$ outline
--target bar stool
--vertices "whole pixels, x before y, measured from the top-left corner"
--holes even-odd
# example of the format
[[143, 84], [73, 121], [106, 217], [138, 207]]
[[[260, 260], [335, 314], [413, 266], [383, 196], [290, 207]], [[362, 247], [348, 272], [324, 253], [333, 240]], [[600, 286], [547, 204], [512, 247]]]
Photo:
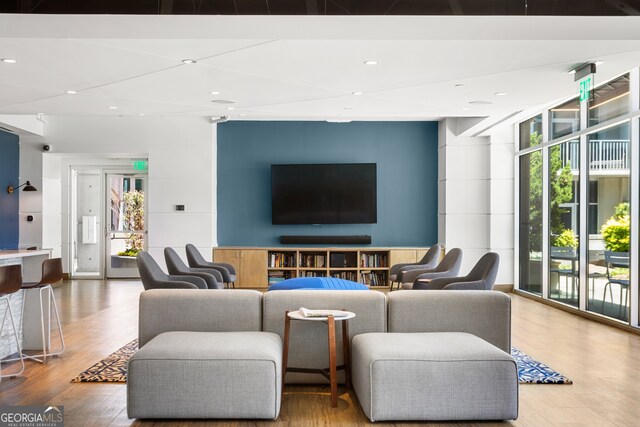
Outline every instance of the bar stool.
[[[11, 378], [23, 373], [25, 369], [24, 358], [23, 360], [21, 346], [10, 304], [10, 296], [21, 289], [22, 279], [21, 265], [0, 266], [0, 300], [6, 301], [6, 310], [4, 314], [0, 328], [0, 333], [4, 328], [5, 321], [8, 313], [11, 322], [19, 359], [1, 360], [0, 361], [0, 382], [2, 378]], [[20, 359], [21, 369], [17, 372], [9, 374], [1, 374], [1, 363], [6, 362], [14, 361]]]
[[[39, 283], [23, 283], [21, 288], [25, 290], [36, 289], [39, 291], [40, 318], [42, 337], [42, 354], [30, 355], [22, 353], [24, 358], [33, 360], [45, 364], [47, 357], [56, 356], [64, 352], [65, 346], [59, 314], [56, 302], [54, 297], [52, 285], [62, 280], [63, 278], [62, 262], [61, 258], [45, 259], [42, 265], [42, 277]], [[50, 312], [51, 305], [55, 314], [60, 342], [60, 349], [54, 352], [49, 350], [46, 329], [48, 327], [50, 332], [51, 310]], [[48, 316], [45, 316], [45, 312], [44, 307], [46, 296], [42, 296], [44, 292], [48, 292], [50, 305], [47, 311]], [[27, 296], [25, 291], [22, 308], [23, 312], [23, 325], [24, 323], [24, 302]]]

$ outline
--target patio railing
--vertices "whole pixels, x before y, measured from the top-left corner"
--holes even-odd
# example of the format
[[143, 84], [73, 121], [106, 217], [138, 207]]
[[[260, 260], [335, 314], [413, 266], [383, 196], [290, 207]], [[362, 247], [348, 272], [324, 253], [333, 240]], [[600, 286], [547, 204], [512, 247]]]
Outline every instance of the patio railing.
[[[589, 152], [590, 170], [611, 171], [629, 170], [629, 140], [591, 140], [589, 143]], [[572, 170], [578, 170], [579, 160], [579, 141], [570, 141], [568, 149], [565, 144], [561, 144], [561, 154], [563, 167], [569, 162]]]

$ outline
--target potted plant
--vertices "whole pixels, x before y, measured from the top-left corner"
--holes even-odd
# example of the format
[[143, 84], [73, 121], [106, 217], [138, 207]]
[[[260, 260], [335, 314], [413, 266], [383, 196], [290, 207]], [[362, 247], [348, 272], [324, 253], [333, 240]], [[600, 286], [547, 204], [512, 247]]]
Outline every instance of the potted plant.
[[605, 247], [608, 251], [617, 252], [629, 252], [630, 238], [630, 227], [629, 204], [628, 202], [623, 202], [616, 206], [614, 215], [608, 219], [602, 227], [600, 231], [604, 241]]

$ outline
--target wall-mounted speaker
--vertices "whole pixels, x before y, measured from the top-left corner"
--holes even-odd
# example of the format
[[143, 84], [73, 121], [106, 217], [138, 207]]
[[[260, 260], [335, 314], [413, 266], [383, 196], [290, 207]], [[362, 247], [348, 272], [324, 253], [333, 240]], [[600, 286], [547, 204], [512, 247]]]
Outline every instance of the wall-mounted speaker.
[[357, 235], [335, 236], [314, 236], [308, 235], [288, 236], [284, 235], [280, 237], [280, 244], [371, 244], [371, 235]]

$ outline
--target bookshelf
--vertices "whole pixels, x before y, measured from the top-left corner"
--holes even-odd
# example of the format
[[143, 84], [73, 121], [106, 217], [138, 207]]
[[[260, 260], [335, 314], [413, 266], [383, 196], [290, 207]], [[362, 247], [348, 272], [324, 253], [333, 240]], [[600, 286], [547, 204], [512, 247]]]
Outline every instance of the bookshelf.
[[[285, 247], [259, 248], [235, 247], [213, 248], [213, 261], [230, 260], [236, 256], [241, 268], [236, 267], [242, 288], [263, 288], [290, 278], [303, 277], [333, 277], [362, 283], [375, 289], [389, 286], [389, 270], [391, 265], [402, 262], [415, 262], [423, 256], [428, 248], [376, 248], [338, 247], [334, 248], [320, 247], [291, 248]], [[243, 254], [256, 251], [256, 256], [248, 258]]]

